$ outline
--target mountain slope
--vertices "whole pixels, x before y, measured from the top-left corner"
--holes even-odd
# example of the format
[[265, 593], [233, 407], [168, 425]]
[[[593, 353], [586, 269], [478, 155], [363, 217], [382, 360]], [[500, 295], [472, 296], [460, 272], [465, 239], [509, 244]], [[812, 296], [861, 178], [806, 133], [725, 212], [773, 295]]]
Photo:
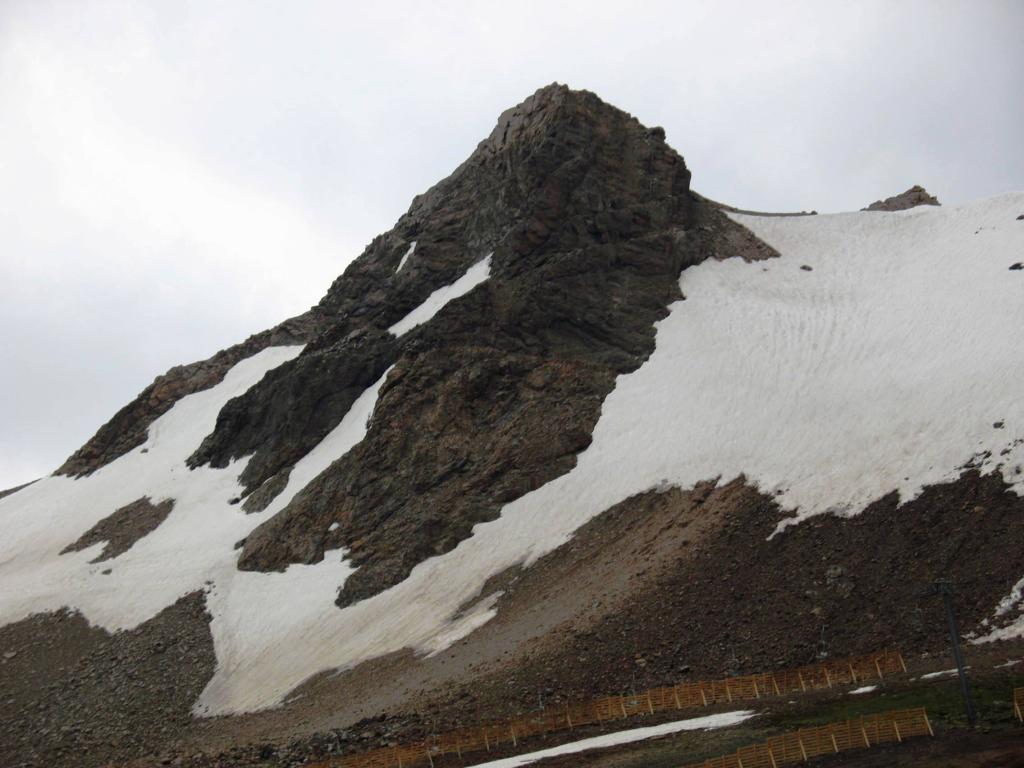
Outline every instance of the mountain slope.
[[[1024, 193], [960, 206], [813, 216], [761, 216], [725, 209], [691, 192], [686, 164], [654, 130], [586, 93], [550, 85], [501, 117], [494, 132], [454, 174], [417, 199], [393, 230], [376, 239], [309, 313], [205, 362], [170, 372], [112, 420], [56, 474], [1, 498], [0, 644], [43, 634], [93, 637], [63, 611], [77, 612], [112, 644], [174, 642], [174, 621], [203, 659], [189, 683], [196, 716], [280, 710], [220, 721], [212, 733], [192, 726], [176, 697], [174, 738], [225, 744], [344, 726], [385, 711], [466, 713], [446, 692], [461, 690], [481, 709], [528, 702], [537, 690], [565, 691], [670, 679], [683, 667], [765, 664], [811, 652], [824, 621], [842, 652], [883, 639], [931, 648], [943, 635], [907, 606], [919, 584], [954, 571], [969, 581], [966, 627], [979, 634], [1024, 635], [1020, 598], [1024, 474], [1023, 323]], [[2, 755], [53, 754], [64, 738], [87, 744], [92, 736], [39, 737], [50, 727], [0, 709], [17, 738]], [[136, 730], [138, 755], [165, 749], [171, 737], [154, 723], [161, 703], [119, 702]], [[798, 625], [781, 630], [772, 614], [757, 610], [752, 581], [769, 587]], [[91, 681], [97, 663], [67, 639], [68, 669]], [[191, 601], [202, 599], [208, 614], [212, 653]], [[45, 687], [59, 696], [66, 676], [51, 670]], [[45, 699], [34, 710], [59, 720], [61, 707]], [[914, 574], [906, 590], [890, 586], [900, 573]]]

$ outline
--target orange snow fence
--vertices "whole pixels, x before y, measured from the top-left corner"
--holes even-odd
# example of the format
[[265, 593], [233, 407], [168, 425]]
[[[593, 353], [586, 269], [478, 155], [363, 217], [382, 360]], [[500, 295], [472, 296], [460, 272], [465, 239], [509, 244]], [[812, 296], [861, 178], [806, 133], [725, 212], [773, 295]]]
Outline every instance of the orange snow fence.
[[434, 766], [434, 761], [446, 755], [454, 755], [461, 759], [467, 753], [519, 747], [519, 742], [532, 736], [672, 710], [686, 710], [830, 688], [835, 686], [882, 680], [885, 676], [907, 671], [899, 650], [893, 649], [789, 670], [708, 681], [692, 682], [656, 688], [632, 695], [611, 696], [585, 701], [575, 702], [502, 721], [464, 728], [433, 736], [423, 741], [334, 758], [313, 764], [308, 768], [411, 768], [415, 766]]
[[806, 762], [811, 758], [856, 749], [862, 749], [883, 744], [900, 742], [917, 736], [934, 735], [924, 707], [877, 714], [813, 728], [802, 729], [771, 738], [766, 742], [741, 748], [736, 753], [691, 764], [684, 768], [775, 768], [779, 766]]

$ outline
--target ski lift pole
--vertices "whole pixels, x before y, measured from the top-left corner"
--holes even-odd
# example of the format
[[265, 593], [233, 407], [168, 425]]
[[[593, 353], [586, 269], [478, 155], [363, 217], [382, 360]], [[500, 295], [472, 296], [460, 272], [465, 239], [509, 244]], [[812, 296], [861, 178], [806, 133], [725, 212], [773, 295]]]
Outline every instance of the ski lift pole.
[[946, 580], [940, 580], [935, 582], [931, 588], [923, 595], [928, 596], [942, 595], [949, 628], [951, 647], [956, 665], [968, 723], [970, 729], [976, 726], [977, 718], [970, 686], [960, 646], [960, 638], [954, 610], [952, 584]]

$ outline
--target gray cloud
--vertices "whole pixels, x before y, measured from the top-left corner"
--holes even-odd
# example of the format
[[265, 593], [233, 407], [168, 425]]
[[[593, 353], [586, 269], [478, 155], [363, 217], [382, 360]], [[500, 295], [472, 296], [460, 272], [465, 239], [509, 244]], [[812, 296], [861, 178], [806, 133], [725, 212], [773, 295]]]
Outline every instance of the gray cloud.
[[482, 3], [58, 2], [11, 0], [0, 6], [0, 436], [0, 489], [48, 472], [159, 372], [171, 365], [203, 357], [316, 302], [329, 283], [374, 235], [388, 228], [415, 195], [452, 170], [490, 130], [499, 112], [552, 80], [590, 89], [651, 125], [660, 124], [694, 171], [694, 188], [716, 199], [758, 210], [848, 210], [920, 182], [949, 203], [1024, 187], [1024, 101], [1021, 97], [1023, 5], [1018, 2], [703, 3], [647, 2], [623, 12], [621, 3]]

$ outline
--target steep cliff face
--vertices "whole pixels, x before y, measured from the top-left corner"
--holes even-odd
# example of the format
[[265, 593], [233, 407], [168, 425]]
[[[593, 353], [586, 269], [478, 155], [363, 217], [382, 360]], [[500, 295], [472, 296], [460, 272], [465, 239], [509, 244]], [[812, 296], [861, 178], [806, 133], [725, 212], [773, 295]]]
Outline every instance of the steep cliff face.
[[[355, 399], [389, 368], [366, 440], [314, 481], [293, 503], [247, 538], [240, 562], [241, 568], [263, 570], [319, 561], [324, 550], [346, 547], [358, 569], [347, 581], [339, 602], [358, 600], [400, 581], [418, 561], [452, 549], [479, 522], [495, 517], [501, 505], [565, 472], [588, 443], [603, 400], [618, 375], [635, 369], [653, 350], [654, 324], [679, 295], [677, 278], [682, 268], [722, 249], [760, 257], [771, 251], [689, 192], [690, 171], [657, 129], [650, 130], [593, 95], [551, 85], [501, 117], [493, 133], [453, 175], [416, 200], [394, 229], [375, 241], [332, 287], [317, 310], [333, 322], [292, 362], [270, 373], [259, 385], [228, 405], [191, 462], [217, 465], [253, 453], [241, 479], [248, 489], [281, 487], [283, 474], [337, 425]], [[387, 330], [446, 284], [490, 254], [490, 279], [441, 310], [428, 324], [397, 335]]]

